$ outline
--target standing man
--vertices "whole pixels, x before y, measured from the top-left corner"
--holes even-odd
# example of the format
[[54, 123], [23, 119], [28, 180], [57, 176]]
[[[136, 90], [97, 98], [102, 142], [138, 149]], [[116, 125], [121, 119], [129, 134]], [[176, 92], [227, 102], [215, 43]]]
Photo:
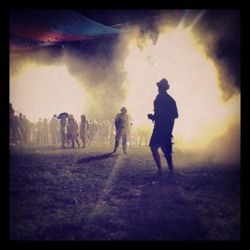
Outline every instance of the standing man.
[[118, 147], [119, 147], [119, 143], [122, 136], [122, 143], [123, 153], [126, 154], [127, 154], [127, 137], [129, 130], [130, 123], [129, 121], [129, 117], [127, 113], [127, 109], [124, 107], [122, 107], [120, 111], [122, 111], [116, 115], [115, 120], [116, 135], [115, 138], [115, 145], [113, 153], [115, 153], [116, 152]]
[[64, 115], [64, 116], [59, 117], [60, 121], [61, 133], [61, 148], [64, 149], [66, 148], [65, 143], [66, 145], [67, 139], [67, 125], [68, 121], [67, 119], [68, 115]]
[[9, 105], [9, 112], [10, 128], [10, 143], [12, 144], [16, 144], [17, 140], [15, 128], [15, 112], [13, 108], [11, 102]]
[[83, 145], [82, 147], [85, 148], [86, 146], [87, 138], [88, 136], [89, 124], [87, 120], [85, 115], [83, 115], [85, 114], [81, 115], [80, 132], [80, 137], [82, 141]]
[[75, 148], [75, 140], [78, 146], [78, 148], [80, 148], [80, 144], [77, 138], [79, 134], [78, 131], [78, 125], [72, 114], [71, 114], [68, 119], [67, 128], [67, 136], [68, 142], [70, 141], [72, 145], [72, 148]]
[[43, 142], [44, 145], [48, 145], [49, 139], [48, 140], [49, 136], [49, 131], [48, 120], [45, 118], [44, 117], [42, 124]]
[[160, 156], [158, 150], [160, 147], [163, 152], [167, 161], [169, 169], [169, 174], [170, 176], [174, 174], [173, 164], [172, 157], [172, 137], [173, 139], [172, 133], [175, 119], [178, 118], [178, 112], [175, 100], [169, 95], [168, 95], [167, 91], [169, 88], [168, 82], [164, 77], [161, 81], [156, 83], [158, 88], [159, 93], [154, 101], [154, 114], [148, 114], [148, 118], [154, 122], [154, 127], [152, 135], [150, 141], [149, 145], [151, 149], [154, 159], [158, 168], [158, 176], [161, 176], [163, 172]]
[[59, 137], [60, 125], [59, 121], [57, 117], [57, 115], [54, 115], [52, 119], [50, 121], [49, 126], [51, 138], [51, 143], [55, 145], [59, 143]]
[[37, 137], [36, 135], [37, 141], [36, 139], [37, 143], [37, 144], [41, 145], [43, 142], [43, 127], [42, 118], [39, 118], [38, 122], [36, 124], [36, 133]]

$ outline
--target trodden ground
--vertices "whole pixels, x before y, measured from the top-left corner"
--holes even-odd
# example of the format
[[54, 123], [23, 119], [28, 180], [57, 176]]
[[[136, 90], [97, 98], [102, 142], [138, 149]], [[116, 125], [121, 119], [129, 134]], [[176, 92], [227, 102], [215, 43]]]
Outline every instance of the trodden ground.
[[92, 146], [86, 149], [74, 149], [61, 150], [55, 147], [32, 148], [10, 147], [10, 239], [15, 240], [240, 240], [240, 167], [233, 165], [217, 165], [211, 164], [178, 166], [178, 162], [185, 161], [185, 155], [175, 152], [176, 172], [175, 177], [168, 178], [166, 166], [164, 175], [160, 181], [156, 179], [156, 168], [148, 147], [130, 148], [128, 155], [119, 154], [115, 155], [110, 155], [112, 148], [108, 146]]

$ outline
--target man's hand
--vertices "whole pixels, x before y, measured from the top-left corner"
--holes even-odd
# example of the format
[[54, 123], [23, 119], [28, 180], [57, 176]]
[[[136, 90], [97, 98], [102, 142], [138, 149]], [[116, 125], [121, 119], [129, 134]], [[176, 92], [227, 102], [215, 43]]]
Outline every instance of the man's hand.
[[149, 114], [147, 115], [148, 119], [153, 120], [154, 120], [154, 115], [153, 114]]

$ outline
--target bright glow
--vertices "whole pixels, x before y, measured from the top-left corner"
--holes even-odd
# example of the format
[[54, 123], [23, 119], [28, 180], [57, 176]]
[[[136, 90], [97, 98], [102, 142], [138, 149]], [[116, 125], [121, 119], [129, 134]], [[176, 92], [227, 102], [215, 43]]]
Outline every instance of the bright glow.
[[128, 48], [128, 55], [125, 62], [125, 70], [127, 74], [127, 94], [126, 105], [132, 116], [139, 126], [151, 123], [147, 118], [147, 114], [153, 112], [153, 101], [157, 93], [156, 83], [164, 77], [168, 79], [170, 86], [169, 93], [176, 101], [180, 117], [176, 120], [174, 133], [178, 146], [190, 148], [190, 142], [198, 147], [201, 147], [201, 140], [203, 146], [212, 139], [222, 134], [228, 123], [238, 121], [239, 124], [240, 104], [240, 94], [229, 100], [227, 103], [222, 100], [222, 94], [219, 85], [218, 74], [215, 63], [205, 55], [205, 51], [201, 44], [197, 44], [194, 35], [190, 29], [185, 29], [180, 26], [177, 29], [164, 32], [160, 34], [156, 45], [149, 39], [144, 42], [139, 49], [138, 45], [139, 37], [135, 36], [130, 38]]
[[30, 121], [36, 122], [40, 117], [50, 119], [54, 114], [58, 114], [62, 112], [68, 112], [73, 114], [78, 121], [81, 115], [84, 111], [86, 96], [84, 89], [76, 79], [70, 75], [66, 67], [61, 65], [53, 66], [38, 66], [34, 64], [27, 64], [23, 71], [19, 75], [10, 76], [10, 101], [13, 105], [14, 109], [25, 114]]

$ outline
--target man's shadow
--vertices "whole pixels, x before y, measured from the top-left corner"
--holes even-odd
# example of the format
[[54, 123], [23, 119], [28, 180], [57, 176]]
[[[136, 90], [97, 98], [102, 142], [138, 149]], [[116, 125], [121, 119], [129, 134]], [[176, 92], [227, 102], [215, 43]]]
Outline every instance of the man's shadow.
[[104, 154], [96, 156], [91, 156], [81, 159], [77, 161], [78, 164], [87, 163], [92, 161], [96, 161], [103, 160], [109, 158], [119, 156], [112, 153], [107, 153], [105, 154]]

